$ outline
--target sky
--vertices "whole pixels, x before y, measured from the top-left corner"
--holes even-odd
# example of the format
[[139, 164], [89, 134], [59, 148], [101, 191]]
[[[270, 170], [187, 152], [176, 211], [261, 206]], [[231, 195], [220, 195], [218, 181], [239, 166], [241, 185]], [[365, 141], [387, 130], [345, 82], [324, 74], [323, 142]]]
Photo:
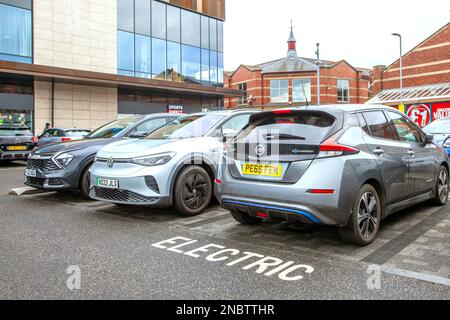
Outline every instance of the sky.
[[233, 71], [241, 64], [253, 65], [281, 58], [286, 56], [290, 22], [292, 18], [296, 37], [298, 55], [302, 57], [315, 58], [316, 42], [320, 42], [321, 59], [336, 61], [344, 59], [356, 67], [371, 68], [376, 65], [389, 65], [399, 57], [399, 39], [390, 35], [394, 32], [402, 34], [404, 54], [450, 21], [450, 1], [446, 0], [371, 0], [314, 0], [310, 1], [298, 0], [226, 0], [226, 20], [224, 30], [225, 52], [225, 70]]

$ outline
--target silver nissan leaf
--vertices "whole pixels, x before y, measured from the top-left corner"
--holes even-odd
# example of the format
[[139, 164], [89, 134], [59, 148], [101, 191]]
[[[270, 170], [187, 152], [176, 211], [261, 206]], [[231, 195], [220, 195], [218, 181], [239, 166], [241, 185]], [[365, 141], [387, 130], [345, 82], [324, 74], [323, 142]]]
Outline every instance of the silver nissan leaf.
[[399, 210], [430, 199], [438, 205], [446, 205], [448, 198], [448, 183], [449, 163], [447, 153], [433, 142], [433, 136], [427, 135], [403, 114], [389, 107], [362, 105], [333, 106], [278, 110], [251, 115], [249, 125], [234, 139], [228, 143], [216, 180], [216, 195], [223, 207], [229, 210], [235, 219], [244, 224], [255, 224], [265, 219], [280, 220], [308, 224], [337, 226], [344, 240], [358, 245], [367, 245], [373, 241], [379, 229], [381, 220]]

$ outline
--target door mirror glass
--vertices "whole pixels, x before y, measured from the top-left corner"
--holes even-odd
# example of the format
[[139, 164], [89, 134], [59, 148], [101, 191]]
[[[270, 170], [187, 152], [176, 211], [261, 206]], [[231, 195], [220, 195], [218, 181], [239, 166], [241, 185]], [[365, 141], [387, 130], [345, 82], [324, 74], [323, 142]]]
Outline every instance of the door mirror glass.
[[148, 134], [147, 132], [141, 131], [137, 131], [130, 135], [130, 138], [137, 139], [141, 139], [145, 138]]

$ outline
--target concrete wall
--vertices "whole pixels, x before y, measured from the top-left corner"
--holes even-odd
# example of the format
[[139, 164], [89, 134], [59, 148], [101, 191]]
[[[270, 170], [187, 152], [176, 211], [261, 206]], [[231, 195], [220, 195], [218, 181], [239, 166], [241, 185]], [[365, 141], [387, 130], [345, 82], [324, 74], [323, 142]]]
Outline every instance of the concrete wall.
[[[117, 70], [117, 0], [34, 0], [33, 16], [34, 48], [34, 64], [115, 74]], [[58, 83], [54, 83], [54, 95], [52, 91], [52, 83], [48, 81], [35, 81], [35, 124], [36, 132], [40, 133], [47, 122], [52, 123], [52, 103], [54, 107], [54, 127], [75, 127], [93, 129], [117, 117], [117, 89], [104, 87]]]

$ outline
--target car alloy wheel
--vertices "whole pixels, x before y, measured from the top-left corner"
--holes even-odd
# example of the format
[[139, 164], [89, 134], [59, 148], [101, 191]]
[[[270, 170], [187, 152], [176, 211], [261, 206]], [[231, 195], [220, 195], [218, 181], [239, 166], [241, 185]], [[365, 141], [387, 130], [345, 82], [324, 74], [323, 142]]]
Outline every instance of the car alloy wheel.
[[203, 206], [207, 197], [208, 191], [208, 187], [205, 176], [195, 173], [194, 173], [187, 177], [183, 191], [183, 197], [185, 205], [189, 208], [195, 210]]
[[439, 198], [442, 203], [445, 203], [448, 196], [448, 186], [449, 184], [448, 179], [448, 175], [446, 170], [441, 170], [439, 175], [438, 184], [438, 194]]
[[365, 192], [360, 200], [358, 214], [358, 224], [359, 230], [362, 236], [366, 239], [372, 239], [373, 233], [377, 231], [378, 222], [378, 214], [377, 210], [378, 210], [377, 202], [376, 198], [374, 194], [370, 192]]

